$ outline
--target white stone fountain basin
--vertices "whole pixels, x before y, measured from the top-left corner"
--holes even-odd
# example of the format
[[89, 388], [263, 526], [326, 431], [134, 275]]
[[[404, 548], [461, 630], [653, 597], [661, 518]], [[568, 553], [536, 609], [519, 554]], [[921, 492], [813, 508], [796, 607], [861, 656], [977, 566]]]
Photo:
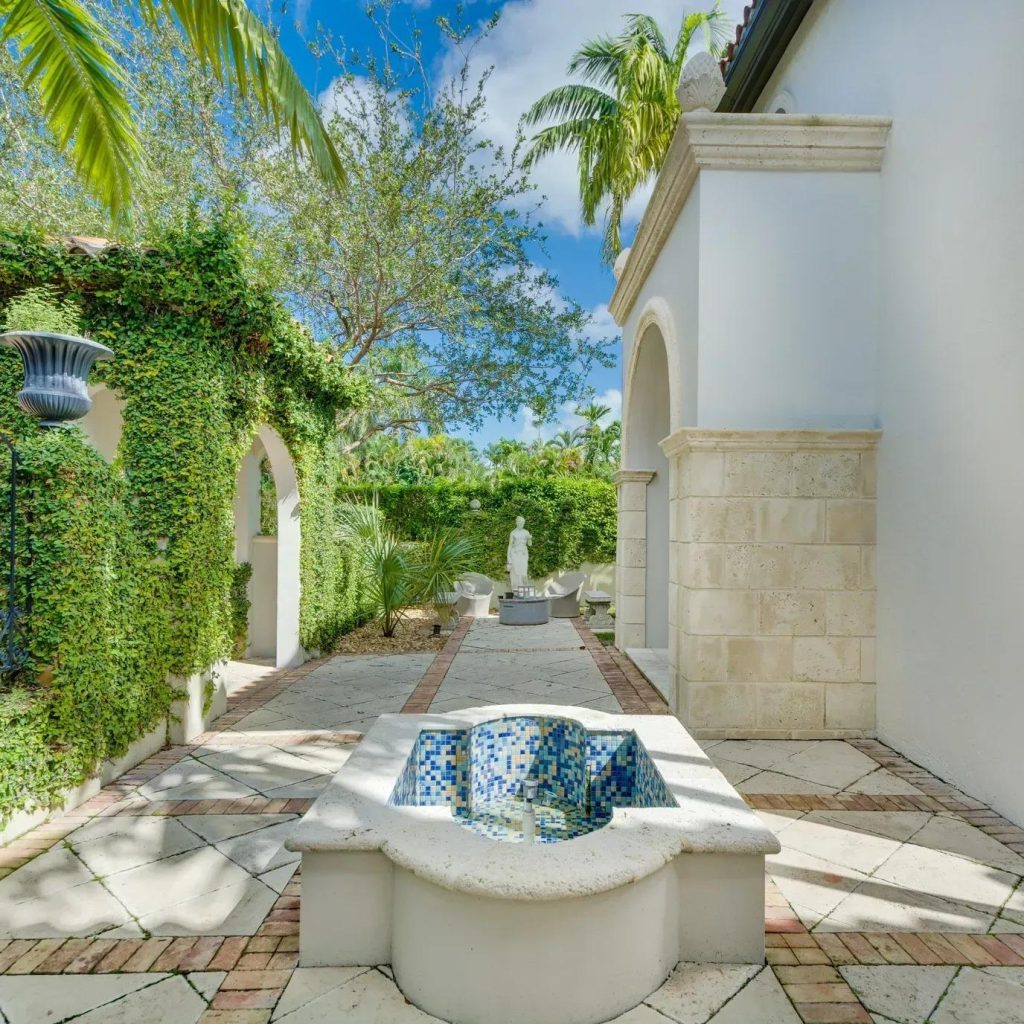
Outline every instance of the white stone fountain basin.
[[[301, 965], [307, 966], [392, 964], [398, 985], [411, 1002], [441, 1019], [467, 1024], [595, 1024], [627, 1011], [660, 986], [679, 960], [758, 963], [764, 960], [764, 856], [779, 851], [779, 844], [676, 719], [670, 716], [621, 716], [584, 709], [542, 705], [501, 705], [465, 710], [449, 715], [382, 715], [295, 830], [287, 846], [302, 853]], [[606, 823], [567, 841], [535, 843], [496, 841], [459, 824], [450, 805], [410, 806], [409, 774], [415, 765], [421, 732], [472, 731], [502, 718], [513, 724], [530, 719], [592, 734], [632, 733], [651, 788], [650, 765], [661, 778], [652, 780], [665, 806], [614, 806]], [[504, 759], [480, 748], [473, 756], [490, 760], [466, 769], [493, 782], [496, 768], [522, 772], [522, 757]], [[544, 777], [564, 792], [574, 767], [549, 762]], [[432, 775], [421, 780], [428, 799], [438, 799]]]

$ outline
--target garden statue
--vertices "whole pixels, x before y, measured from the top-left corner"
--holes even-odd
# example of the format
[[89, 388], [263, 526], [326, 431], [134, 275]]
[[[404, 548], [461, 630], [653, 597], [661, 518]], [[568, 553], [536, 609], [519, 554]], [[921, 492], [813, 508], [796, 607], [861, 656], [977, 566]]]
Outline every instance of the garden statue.
[[511, 587], [514, 592], [528, 585], [528, 571], [529, 547], [532, 543], [532, 536], [525, 528], [525, 520], [521, 515], [515, 519], [516, 527], [510, 534], [507, 552], [507, 569], [509, 574]]

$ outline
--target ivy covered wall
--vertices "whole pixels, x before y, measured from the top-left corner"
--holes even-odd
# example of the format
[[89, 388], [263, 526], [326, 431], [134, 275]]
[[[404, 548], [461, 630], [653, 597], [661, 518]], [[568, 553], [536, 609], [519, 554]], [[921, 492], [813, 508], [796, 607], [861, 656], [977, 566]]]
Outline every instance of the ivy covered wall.
[[19, 513], [19, 602], [26, 610], [27, 668], [0, 689], [0, 823], [15, 810], [45, 804], [61, 790], [88, 777], [103, 758], [116, 757], [167, 714], [173, 695], [166, 676], [199, 671], [231, 654], [233, 635], [233, 505], [239, 464], [262, 423], [280, 433], [294, 461], [299, 483], [302, 540], [300, 638], [306, 648], [323, 648], [365, 616], [344, 551], [334, 536], [336, 474], [335, 411], [361, 401], [362, 390], [250, 275], [243, 255], [244, 243], [222, 228], [164, 238], [154, 249], [116, 248], [91, 256], [38, 236], [0, 234], [0, 313], [11, 297], [29, 287], [49, 283], [82, 306], [84, 333], [114, 350], [116, 358], [96, 365], [89, 382], [105, 382], [124, 402], [124, 431], [115, 463], [107, 466], [77, 427], [45, 431], [16, 408], [23, 369], [17, 353], [0, 348], [0, 430], [15, 438], [23, 461]]
[[[589, 562], [614, 563], [616, 554], [617, 501], [614, 483], [587, 477], [560, 477], [474, 484], [439, 482], [432, 484], [377, 487], [341, 485], [339, 496], [360, 501], [377, 501], [394, 530], [407, 540], [424, 540], [439, 528], [457, 528], [476, 539], [482, 553], [481, 571], [501, 580], [505, 575], [508, 536], [520, 514], [533, 536], [530, 558], [531, 576], [540, 577]], [[474, 512], [469, 505], [474, 498], [480, 502], [480, 509]]]

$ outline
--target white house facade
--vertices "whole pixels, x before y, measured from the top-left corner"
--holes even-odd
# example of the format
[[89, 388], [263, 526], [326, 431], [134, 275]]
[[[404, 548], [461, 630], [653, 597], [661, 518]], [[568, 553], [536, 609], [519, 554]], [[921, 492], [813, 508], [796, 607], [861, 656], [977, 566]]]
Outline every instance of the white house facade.
[[1024, 356], [1024, 250], [1022, 68], [1016, 50], [1024, 31], [1024, 3], [992, 0], [984, 18], [967, 18], [952, 0], [762, 0], [752, 8], [720, 82], [684, 89], [684, 108], [710, 96], [711, 107], [685, 113], [631, 249], [619, 263], [611, 310], [623, 329], [624, 407], [616, 609], [619, 647], [668, 650], [667, 697], [690, 730], [703, 737], [878, 737], [1024, 824], [1024, 793], [1016, 767], [1024, 712], [1020, 624], [1024, 601]]

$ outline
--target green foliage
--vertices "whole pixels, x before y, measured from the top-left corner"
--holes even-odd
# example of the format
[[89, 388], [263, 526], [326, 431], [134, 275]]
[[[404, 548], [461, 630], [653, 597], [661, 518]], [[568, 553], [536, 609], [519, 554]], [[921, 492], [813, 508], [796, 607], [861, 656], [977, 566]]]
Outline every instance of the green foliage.
[[81, 312], [75, 303], [62, 299], [54, 288], [44, 286], [26, 290], [10, 301], [6, 310], [3, 330], [44, 332], [76, 336], [80, 331]]
[[440, 434], [402, 438], [391, 434], [377, 434], [344, 456], [341, 465], [342, 479], [353, 484], [422, 484], [438, 481], [480, 482], [516, 478], [543, 478], [582, 475], [610, 479], [619, 467], [620, 455], [621, 423], [615, 420], [603, 427], [600, 422], [610, 414], [609, 407], [592, 404], [577, 408], [577, 414], [585, 423], [576, 429], [561, 431], [549, 440], [524, 441], [503, 439], [489, 445], [481, 456], [473, 444], [463, 439]]
[[443, 594], [454, 590], [456, 580], [477, 566], [478, 546], [476, 539], [458, 530], [436, 526], [418, 543], [400, 538], [375, 504], [345, 500], [338, 505], [337, 524], [339, 536], [356, 554], [363, 587], [387, 637], [392, 636], [406, 609], [415, 605], [432, 602], [442, 622], [449, 616], [450, 610], [441, 599]]
[[[339, 61], [325, 103], [328, 132], [338, 144], [350, 172], [345, 194], [332, 193], [273, 146], [253, 162], [260, 200], [257, 236], [288, 300], [336, 350], [336, 357], [373, 382], [372, 403], [341, 419], [346, 439], [355, 448], [374, 433], [478, 425], [488, 416], [515, 416], [522, 406], [548, 411], [580, 395], [593, 365], [611, 365], [613, 338], [594, 338], [587, 311], [560, 295], [557, 278], [534, 262], [544, 240], [531, 183], [522, 166], [518, 145], [505, 150], [488, 141], [485, 81], [473, 81], [468, 62], [454, 66], [429, 88], [415, 85], [436, 76], [425, 71], [416, 42], [407, 47], [396, 33], [385, 29], [386, 61], [369, 60], [355, 72], [351, 52], [335, 53], [326, 42], [321, 49]], [[474, 47], [472, 38], [450, 52], [468, 55]]]
[[248, 644], [248, 614], [251, 603], [248, 598], [247, 587], [252, 575], [252, 563], [242, 562], [234, 565], [230, 594], [232, 634], [233, 646], [231, 655], [235, 658], [244, 658]]
[[584, 82], [566, 84], [547, 93], [533, 105], [526, 117], [528, 125], [548, 124], [533, 139], [527, 158], [528, 165], [557, 150], [567, 150], [578, 155], [579, 189], [584, 222], [593, 226], [599, 210], [607, 204], [608, 211], [604, 250], [610, 263], [621, 250], [620, 228], [628, 199], [660, 170], [681, 114], [676, 92], [690, 46], [698, 32], [703, 31], [711, 52], [725, 37], [724, 13], [717, 4], [710, 11], [685, 14], [670, 45], [654, 18], [640, 14], [624, 15], [626, 26], [620, 35], [589, 40], [574, 54], [567, 71], [580, 74]]
[[272, 473], [268, 459], [264, 458], [260, 461], [259, 496], [259, 504], [260, 534], [264, 536], [275, 536], [277, 532], [277, 501], [276, 490]]
[[393, 483], [414, 484], [440, 479], [483, 480], [487, 475], [487, 468], [474, 445], [463, 439], [442, 434], [423, 436], [400, 437], [394, 434], [376, 434], [347, 454], [342, 461], [342, 476], [354, 483], [389, 484]]
[[[298, 479], [302, 515], [300, 640], [309, 649], [323, 648], [366, 615], [350, 565], [352, 555], [336, 538], [333, 513], [338, 474], [335, 416], [361, 398], [361, 390], [247, 273], [240, 242], [222, 228], [168, 235], [156, 249], [119, 248], [94, 258], [77, 255], [36, 235], [0, 233], [0, 309], [28, 287], [50, 286], [82, 307], [82, 327], [117, 354], [92, 373], [124, 399], [124, 430], [116, 461], [109, 467], [86, 443], [78, 427], [44, 432], [15, 405], [23, 371], [17, 353], [0, 350], [0, 430], [15, 437], [24, 456], [24, 490], [19, 492], [19, 600], [27, 615], [28, 668], [0, 698], [0, 819], [18, 808], [46, 803], [62, 788], [86, 779], [101, 759], [118, 753], [167, 713], [172, 697], [166, 675], [198, 672], [231, 654], [239, 630], [238, 577], [234, 562], [233, 509], [238, 469], [261, 423], [276, 429], [290, 450]], [[165, 553], [157, 551], [159, 537], [169, 538]]]
[[[506, 574], [506, 552], [509, 532], [514, 528], [516, 515], [523, 515], [534, 539], [530, 555], [531, 575], [541, 576], [588, 562], [609, 563], [615, 560], [617, 507], [615, 486], [607, 481], [582, 477], [544, 479], [519, 479], [490, 484], [435, 483], [421, 486], [359, 487], [341, 486], [341, 497], [359, 501], [374, 497], [389, 526], [407, 541], [426, 541], [440, 529], [448, 529], [475, 542], [477, 550], [476, 563], [471, 569], [502, 579]], [[481, 511], [473, 511], [469, 504], [474, 499], [481, 501]]]
[[[24, 86], [37, 92], [42, 117], [62, 150], [68, 152], [78, 176], [115, 216], [124, 215], [137, 179], [144, 176], [145, 158], [129, 96], [130, 84], [115, 41], [105, 22], [108, 12], [112, 19], [134, 20], [117, 5], [110, 12], [79, 0], [6, 0], [0, 4], [0, 45], [14, 43], [20, 50], [18, 69]], [[223, 86], [231, 82], [243, 99], [251, 93], [263, 114], [289, 133], [292, 153], [306, 154], [312, 167], [335, 187], [344, 182], [344, 169], [333, 142], [325, 133], [315, 104], [282, 51], [272, 31], [239, 0], [137, 0], [138, 12], [149, 25], [169, 10], [193, 54]]]
[[[100, 759], [124, 754], [131, 742], [154, 726], [165, 713], [173, 696], [166, 675], [171, 668], [167, 604], [174, 584], [168, 568], [142, 540], [131, 522], [123, 479], [115, 475], [77, 430], [34, 431], [20, 438], [19, 522], [31, 524], [31, 533], [19, 532], [19, 606], [30, 600], [29, 627], [23, 639], [29, 656], [28, 669], [9, 691], [0, 693], [0, 818], [30, 802], [43, 802], [56, 790], [79, 783], [91, 773]], [[10, 361], [4, 360], [2, 383], [8, 396]], [[10, 499], [4, 487], [3, 506]]]

